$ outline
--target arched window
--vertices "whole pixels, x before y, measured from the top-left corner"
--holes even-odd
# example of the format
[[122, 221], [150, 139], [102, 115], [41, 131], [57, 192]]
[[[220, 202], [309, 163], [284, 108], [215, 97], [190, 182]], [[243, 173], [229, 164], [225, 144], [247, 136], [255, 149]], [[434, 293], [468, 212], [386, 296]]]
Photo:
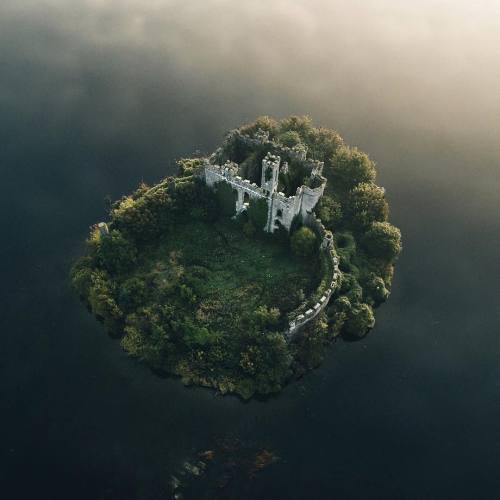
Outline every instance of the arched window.
[[281, 209], [278, 209], [276, 214], [277, 216], [277, 217], [281, 218], [283, 215], [283, 213]]
[[246, 192], [245, 191], [244, 196], [243, 202], [245, 203], [249, 203], [250, 201], [250, 196], [248, 192]]

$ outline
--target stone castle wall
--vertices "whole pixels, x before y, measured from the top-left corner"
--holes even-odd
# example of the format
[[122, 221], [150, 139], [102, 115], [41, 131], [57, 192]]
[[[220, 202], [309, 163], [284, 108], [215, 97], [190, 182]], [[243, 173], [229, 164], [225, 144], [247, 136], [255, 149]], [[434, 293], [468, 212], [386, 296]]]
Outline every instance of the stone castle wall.
[[[314, 176], [319, 176], [322, 181], [320, 187], [312, 188], [304, 185], [299, 187], [295, 195], [287, 197], [284, 193], [277, 191], [278, 179], [280, 164], [280, 157], [268, 154], [262, 163], [262, 187], [246, 179], [242, 179], [238, 174], [238, 165], [231, 162], [221, 165], [214, 164], [207, 160], [203, 167], [203, 174], [206, 184], [212, 187], [219, 182], [227, 182], [237, 193], [237, 200], [235, 206], [235, 215], [247, 208], [249, 199], [256, 198], [262, 198], [267, 200], [269, 210], [266, 224], [264, 231], [273, 232], [282, 226], [289, 230], [295, 217], [300, 214], [303, 220], [309, 217], [324, 192], [326, 180], [320, 176], [322, 166], [321, 162], [312, 162], [310, 166]], [[270, 178], [266, 180], [266, 172], [269, 168]]]
[[[327, 288], [317, 291], [315, 295], [321, 294], [315, 303], [305, 307], [298, 308], [295, 312], [291, 314], [289, 324], [285, 334], [286, 339], [290, 340], [302, 329], [325, 309], [331, 296], [340, 284], [340, 272], [338, 266], [338, 259], [334, 254], [332, 233], [325, 228], [320, 219], [316, 217], [313, 210], [324, 192], [326, 180], [322, 175], [323, 162], [307, 160], [303, 151], [298, 151], [288, 148], [290, 157], [304, 161], [311, 172], [311, 179], [320, 181], [320, 186], [313, 188], [303, 185], [298, 188], [295, 195], [287, 197], [284, 193], [277, 191], [280, 157], [269, 153], [262, 163], [262, 187], [246, 179], [242, 179], [238, 174], [238, 165], [231, 162], [221, 165], [214, 164], [207, 160], [203, 166], [202, 174], [207, 185], [212, 187], [221, 182], [227, 182], [237, 193], [237, 199], [235, 205], [235, 215], [246, 209], [250, 199], [266, 199], [268, 204], [268, 216], [266, 225], [263, 229], [268, 232], [273, 232], [281, 226], [289, 230], [295, 217], [300, 215], [304, 224], [311, 228], [317, 236], [320, 242], [320, 250], [328, 262], [328, 274], [326, 278]], [[267, 139], [263, 137], [259, 139], [247, 139], [250, 141], [264, 143]], [[268, 175], [266, 180], [266, 172], [268, 168]], [[283, 168], [289, 167], [284, 163]]]
[[327, 306], [332, 295], [340, 285], [340, 272], [338, 266], [338, 258], [334, 255], [333, 240], [333, 236], [331, 232], [325, 228], [320, 219], [315, 216], [315, 214], [311, 214], [305, 221], [305, 224], [312, 229], [321, 241], [320, 247], [320, 251], [324, 253], [329, 262], [329, 273], [327, 277], [328, 286], [316, 302], [303, 312], [300, 308], [291, 314], [288, 330], [284, 333], [288, 340], [292, 339], [298, 332], [319, 315]]

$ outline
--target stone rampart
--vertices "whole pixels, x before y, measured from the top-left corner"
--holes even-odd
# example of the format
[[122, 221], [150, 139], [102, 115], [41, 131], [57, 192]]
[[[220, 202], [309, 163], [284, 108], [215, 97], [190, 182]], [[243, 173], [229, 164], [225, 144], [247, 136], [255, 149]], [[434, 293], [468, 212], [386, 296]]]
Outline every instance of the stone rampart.
[[327, 230], [319, 218], [313, 213], [304, 221], [305, 225], [312, 229], [321, 241], [320, 248], [328, 260], [329, 268], [327, 279], [328, 286], [317, 301], [305, 311], [301, 308], [297, 309], [291, 316], [288, 329], [285, 333], [286, 338], [290, 340], [308, 323], [319, 315], [325, 308], [328, 304], [331, 296], [340, 284], [340, 272], [338, 266], [338, 259], [333, 252], [333, 236], [331, 231]]
[[208, 186], [212, 186], [219, 182], [226, 182], [237, 190], [242, 190], [248, 193], [251, 197], [260, 198], [266, 198], [264, 191], [257, 184], [253, 183], [246, 179], [242, 179], [233, 168], [229, 167], [209, 164], [205, 164], [205, 180]]

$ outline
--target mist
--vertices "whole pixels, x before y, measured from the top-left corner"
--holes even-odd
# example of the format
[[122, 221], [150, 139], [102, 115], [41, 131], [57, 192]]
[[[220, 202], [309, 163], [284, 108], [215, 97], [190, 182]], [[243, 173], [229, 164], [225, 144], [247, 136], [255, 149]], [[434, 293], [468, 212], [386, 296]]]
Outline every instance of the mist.
[[[0, 7], [0, 201], [2, 298], [0, 372], [5, 385], [0, 405], [8, 434], [0, 458], [8, 465], [0, 472], [12, 486], [5, 498], [27, 498], [30, 485], [24, 481], [28, 470], [40, 490], [53, 493], [50, 498], [158, 498], [166, 473], [193, 450], [231, 432], [254, 440], [264, 437], [284, 456], [284, 465], [256, 486], [240, 485], [237, 498], [286, 498], [322, 497], [326, 491], [341, 497], [490, 498], [497, 496], [498, 440], [498, 394], [500, 256], [500, 3], [491, 1], [309, 0], [244, 1], [208, 0], [1, 0]], [[264, 114], [279, 117], [307, 113], [316, 125], [336, 129], [348, 143], [367, 151], [378, 165], [378, 183], [386, 187], [392, 222], [402, 230], [404, 247], [389, 301], [377, 311], [377, 326], [363, 342], [335, 345], [323, 366], [274, 401], [244, 405], [232, 399], [216, 399], [203, 390], [186, 391], [177, 380], [163, 380], [132, 362], [87, 314], [67, 287], [70, 263], [81, 253], [89, 225], [106, 218], [106, 197], [115, 199], [132, 190], [142, 180], [152, 183], [174, 172], [176, 158], [214, 151], [226, 131]]]
[[194, 112], [209, 129], [215, 124], [217, 133], [257, 114], [308, 113], [321, 125], [334, 126], [352, 136], [357, 130], [372, 134], [379, 130], [430, 133], [471, 141], [471, 134], [484, 145], [494, 143], [498, 132], [500, 59], [499, 29], [500, 8], [496, 2], [453, 2], [443, 1], [405, 2], [313, 1], [237, 2], [207, 0], [202, 2], [164, 1], [26, 1], [21, 3], [7, 0], [0, 6], [1, 78], [1, 102], [21, 118], [47, 112], [50, 124], [62, 126], [73, 118], [82, 119], [88, 135], [102, 138], [103, 132], [115, 138], [149, 124], [150, 134], [157, 123], [173, 120], [196, 138], [196, 129], [188, 125]]

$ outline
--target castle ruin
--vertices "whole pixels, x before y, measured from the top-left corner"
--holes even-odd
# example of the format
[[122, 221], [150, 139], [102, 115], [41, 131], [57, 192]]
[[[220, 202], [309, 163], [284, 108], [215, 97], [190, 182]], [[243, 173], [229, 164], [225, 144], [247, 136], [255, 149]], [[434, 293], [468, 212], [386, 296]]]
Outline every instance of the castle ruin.
[[312, 229], [319, 236], [320, 249], [327, 257], [329, 264], [328, 274], [325, 278], [327, 284], [314, 303], [300, 307], [290, 315], [288, 327], [284, 333], [287, 340], [291, 339], [307, 324], [319, 315], [328, 304], [331, 296], [339, 285], [340, 275], [337, 258], [333, 253], [333, 236], [316, 216], [313, 211], [325, 190], [326, 178], [322, 176], [323, 163], [306, 159], [306, 151], [297, 152], [285, 147], [289, 156], [302, 162], [310, 174], [306, 181], [309, 185], [300, 185], [293, 196], [286, 196], [283, 192], [278, 191], [279, 173], [288, 174], [288, 162], [282, 162], [279, 155], [268, 152], [262, 161], [260, 186], [239, 176], [239, 167], [237, 163], [229, 161], [222, 165], [216, 164], [213, 160], [214, 156], [205, 160], [199, 174], [208, 186], [215, 188], [218, 183], [225, 182], [231, 186], [235, 195], [234, 217], [247, 210], [252, 199], [266, 199], [268, 210], [264, 231], [272, 233], [282, 226], [289, 232], [295, 218], [300, 217], [303, 223]]
[[322, 175], [323, 163], [300, 158], [309, 167], [310, 173], [309, 181], [310, 186], [304, 185], [297, 188], [295, 195], [289, 196], [278, 190], [279, 176], [280, 172], [288, 173], [288, 162], [281, 163], [280, 156], [268, 153], [262, 161], [261, 182], [260, 186], [247, 179], [242, 179], [238, 173], [238, 164], [229, 161], [222, 165], [213, 164], [207, 159], [203, 165], [202, 176], [208, 186], [213, 187], [220, 182], [227, 182], [232, 188], [236, 195], [235, 208], [235, 216], [247, 210], [251, 199], [265, 199], [268, 207], [267, 221], [263, 229], [271, 234], [281, 226], [289, 231], [295, 217], [300, 215], [303, 221], [307, 221], [311, 216], [314, 208], [323, 194], [327, 180]]

